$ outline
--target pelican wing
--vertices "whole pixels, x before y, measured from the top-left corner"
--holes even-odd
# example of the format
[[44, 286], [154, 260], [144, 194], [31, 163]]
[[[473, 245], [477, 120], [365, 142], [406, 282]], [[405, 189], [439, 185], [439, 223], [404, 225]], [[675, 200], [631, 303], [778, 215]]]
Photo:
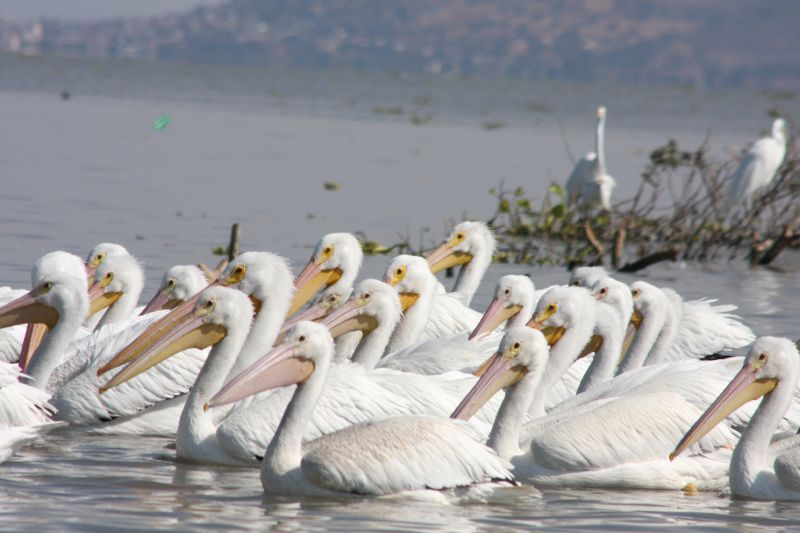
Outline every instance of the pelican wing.
[[489, 334], [473, 342], [467, 340], [468, 333], [464, 332], [453, 335], [427, 340], [385, 356], [378, 363], [378, 368], [387, 368], [407, 372], [429, 375], [434, 375], [452, 371], [471, 372], [477, 369], [497, 348], [502, 337], [502, 332], [497, 331]]
[[108, 376], [97, 377], [97, 369], [109, 360], [134, 339], [153, 321], [166, 312], [147, 314], [122, 324], [113, 324], [103, 327], [70, 347], [76, 353], [57, 369], [49, 386], [61, 385], [51, 400], [59, 410], [59, 418], [74, 424], [94, 424], [136, 414], [157, 403], [187, 393], [191, 388], [205, 360], [208, 350], [187, 350], [178, 354], [131, 380], [100, 395], [97, 388], [108, 380]]
[[46, 392], [37, 388], [18, 381], [24, 376], [19, 371], [17, 366], [9, 363], [0, 363], [0, 428], [35, 426], [50, 422], [55, 410], [49, 402], [50, 395]]
[[[426, 376], [383, 369], [367, 371], [360, 365], [348, 363], [331, 367], [325, 387], [306, 430], [305, 440], [317, 438], [356, 424], [400, 415], [423, 414], [447, 418], [475, 382], [476, 378], [458, 373], [451, 373], [434, 376]], [[237, 458], [251, 461], [256, 457], [261, 457], [272, 437], [294, 392], [294, 387], [288, 387], [260, 396], [256, 400], [241, 402], [222, 423], [217, 431], [217, 438], [226, 451]], [[494, 416], [502, 400], [502, 393], [481, 409], [470, 423], [484, 439], [488, 435]]]
[[472, 331], [478, 323], [482, 315], [464, 304], [460, 296], [452, 293], [443, 294], [437, 293], [434, 298], [428, 321], [420, 340], [451, 336], [456, 333]]
[[380, 421], [358, 424], [308, 443], [301, 465], [302, 472], [310, 481], [324, 488], [350, 493], [380, 495], [410, 490], [433, 489], [437, 490], [494, 481], [514, 482], [509, 463], [501, 459], [489, 448], [480, 442], [465, 424], [443, 418], [424, 416], [403, 416]]
[[4, 462], [8, 459], [18, 450], [22, 447], [34, 441], [54, 428], [64, 425], [61, 423], [49, 422], [31, 426], [5, 428], [0, 431], [0, 463]]
[[712, 305], [717, 301], [713, 299], [701, 299], [685, 302], [683, 306], [683, 313], [678, 334], [667, 356], [667, 360], [678, 360], [688, 358], [699, 358], [726, 350], [747, 346], [755, 340], [755, 336], [750, 328], [741, 322], [740, 318], [731, 312], [737, 308], [733, 305]]
[[[698, 417], [702, 414], [702, 410], [682, 399], [679, 395], [668, 393], [658, 393], [625, 397], [603, 403], [588, 411], [569, 418], [561, 423], [545, 429], [533, 436], [529, 446], [535, 463], [543, 467], [561, 471], [579, 471], [609, 468], [622, 464], [665, 459]], [[737, 436], [725, 425], [720, 425], [707, 435], [691, 449], [694, 454], [705, 453], [734, 444]]]

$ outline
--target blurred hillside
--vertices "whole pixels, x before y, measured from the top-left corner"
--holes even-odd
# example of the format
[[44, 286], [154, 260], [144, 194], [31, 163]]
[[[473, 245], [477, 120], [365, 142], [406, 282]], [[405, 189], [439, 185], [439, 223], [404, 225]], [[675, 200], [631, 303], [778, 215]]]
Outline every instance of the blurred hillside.
[[344, 68], [439, 73], [454, 75], [570, 80], [574, 81], [613, 80], [637, 84], [666, 83], [690, 84], [702, 88], [741, 87], [787, 91], [800, 90], [800, 0], [502, 0], [233, 0], [225, 4], [157, 18], [137, 18], [91, 22], [42, 21], [30, 22], [0, 21], [0, 51], [25, 54], [50, 54], [82, 57], [125, 58], [300, 68]]

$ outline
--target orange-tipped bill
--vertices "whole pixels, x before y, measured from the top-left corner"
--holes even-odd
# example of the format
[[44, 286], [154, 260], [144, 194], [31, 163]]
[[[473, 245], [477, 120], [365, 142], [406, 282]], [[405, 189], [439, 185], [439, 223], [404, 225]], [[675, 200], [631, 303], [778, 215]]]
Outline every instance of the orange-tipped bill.
[[299, 310], [321, 289], [332, 285], [341, 278], [342, 272], [339, 268], [322, 270], [321, 266], [312, 258], [304, 268], [294, 282], [295, 292], [289, 311], [286, 316], [291, 316]]
[[515, 384], [523, 378], [527, 372], [527, 367], [516, 365], [514, 359], [506, 354], [498, 352], [478, 370], [483, 372], [478, 380], [451, 415], [455, 419], [468, 420], [495, 394], [500, 390]]
[[741, 369], [729, 384], [683, 437], [669, 457], [672, 461], [686, 449], [698, 441], [716, 426], [720, 422], [741, 406], [750, 401], [754, 400], [771, 392], [777, 384], [777, 379], [755, 379], [756, 368], [748, 364]]
[[467, 340], [472, 340], [484, 334], [486, 334], [494, 330], [501, 324], [514, 316], [521, 311], [522, 306], [515, 304], [505, 305], [505, 302], [497, 297], [494, 297], [478, 324]]
[[205, 405], [205, 409], [238, 401], [254, 394], [264, 391], [303, 382], [314, 370], [314, 362], [297, 356], [295, 346], [287, 345], [282, 345], [273, 349], [227, 384]]
[[225, 337], [226, 331], [222, 325], [203, 322], [207, 312], [204, 307], [187, 309], [182, 307], [173, 312], [181, 315], [174, 319], [170, 328], [160, 330], [148, 347], [130, 354], [132, 360], [125, 368], [99, 389], [102, 393], [135, 377], [177, 353], [190, 348], [202, 349], [217, 343]]
[[426, 260], [432, 273], [437, 273], [444, 269], [466, 264], [471, 261], [473, 257], [471, 254], [454, 250], [451, 244], [446, 242], [429, 255]]
[[362, 304], [356, 300], [350, 299], [319, 322], [329, 328], [332, 337], [336, 338], [347, 333], [354, 331], [361, 331], [365, 336], [370, 333], [378, 326], [377, 321], [374, 316], [367, 315], [362, 312]]

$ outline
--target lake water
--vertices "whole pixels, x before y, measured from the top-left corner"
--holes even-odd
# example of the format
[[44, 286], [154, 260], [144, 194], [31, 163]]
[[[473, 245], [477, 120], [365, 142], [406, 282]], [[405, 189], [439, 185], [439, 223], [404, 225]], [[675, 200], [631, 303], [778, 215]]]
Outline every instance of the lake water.
[[[793, 96], [739, 92], [700, 93], [684, 88], [640, 89], [605, 84], [588, 86], [535, 82], [481, 81], [334, 72], [310, 73], [0, 56], [0, 222], [0, 285], [28, 286], [30, 266], [37, 257], [58, 247], [83, 255], [98, 241], [120, 242], [145, 263], [148, 281], [143, 300], [149, 298], [165, 268], [177, 263], [217, 262], [210, 249], [227, 243], [231, 223], [242, 224], [242, 248], [275, 251], [303, 264], [318, 236], [331, 231], [360, 231], [383, 243], [396, 242], [400, 233], [430, 246], [443, 237], [449, 222], [491, 216], [494, 206], [487, 191], [502, 179], [507, 187], [523, 186], [530, 194], [545, 190], [550, 180], [563, 181], [572, 167], [559, 129], [563, 128], [574, 156], [592, 148], [595, 106], [608, 106], [607, 157], [621, 198], [635, 187], [649, 151], [671, 137], [694, 148], [710, 133], [711, 153], [726, 158], [769, 127], [768, 109], [777, 108], [800, 117], [800, 106]], [[740, 501], [709, 494], [691, 497], [669, 492], [601, 491], [521, 491], [516, 499], [503, 505], [441, 506], [375, 500], [298, 502], [263, 499], [257, 470], [202, 467], [175, 463], [169, 439], [87, 436], [78, 428], [47, 436], [0, 467], [0, 528], [11, 530], [234, 530], [467, 530], [542, 529], [651, 530], [655, 528], [757, 530], [789, 529], [800, 522], [800, 510], [793, 504]], [[800, 288], [796, 257], [786, 255], [779, 270], [749, 270], [742, 264], [660, 265], [637, 276], [675, 288], [687, 298], [707, 296], [738, 305], [740, 314], [759, 334], [799, 336]], [[539, 287], [566, 280], [565, 270], [495, 264], [473, 302], [478, 309], [487, 303], [496, 278], [510, 272], [530, 273]], [[365, 261], [364, 276], [380, 276], [389, 258], [375, 256]], [[150, 124], [164, 112], [172, 119], [166, 128], [155, 132]], [[340, 183], [340, 190], [325, 190], [324, 182]], [[68, 102], [58, 95], [68, 89]]]

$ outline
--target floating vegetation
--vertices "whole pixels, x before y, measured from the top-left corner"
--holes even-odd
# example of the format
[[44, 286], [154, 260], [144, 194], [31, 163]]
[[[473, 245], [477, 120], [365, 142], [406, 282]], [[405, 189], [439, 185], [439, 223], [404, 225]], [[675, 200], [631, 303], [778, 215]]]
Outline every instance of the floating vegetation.
[[423, 114], [425, 115], [415, 113], [411, 116], [410, 120], [413, 125], [421, 126], [429, 123], [433, 119], [433, 115], [429, 114]]
[[372, 109], [373, 114], [382, 115], [396, 116], [403, 115], [405, 112], [404, 108], [400, 106], [393, 106], [385, 107], [381, 106], [377, 106]]
[[325, 190], [332, 191], [336, 191], [341, 189], [341, 184], [336, 182], [326, 181], [323, 185]]
[[505, 127], [506, 123], [500, 120], [496, 120], [498, 121], [488, 121], [483, 123], [482, 125], [483, 129], [491, 131]]

